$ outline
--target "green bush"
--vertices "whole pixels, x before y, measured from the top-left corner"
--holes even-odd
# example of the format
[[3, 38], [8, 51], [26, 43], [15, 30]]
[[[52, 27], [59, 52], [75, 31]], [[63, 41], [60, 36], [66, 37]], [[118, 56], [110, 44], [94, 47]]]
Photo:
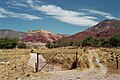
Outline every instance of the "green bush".
[[106, 45], [107, 41], [103, 39], [98, 39], [94, 38], [91, 36], [88, 37], [82, 41], [82, 46], [87, 46], [98, 47], [102, 47], [105, 43]]
[[94, 45], [95, 39], [91, 36], [89, 37], [88, 37], [82, 41], [82, 46], [90, 46]]
[[26, 44], [24, 43], [19, 43], [18, 46], [18, 48], [26, 48]]
[[117, 47], [120, 46], [120, 35], [119, 34], [117, 35], [112, 36], [110, 39], [105, 39], [97, 38], [99, 39], [95, 38], [92, 38], [94, 37], [90, 36], [81, 41], [76, 39], [71, 39], [65, 38], [58, 40], [60, 41], [54, 42], [48, 42], [46, 45], [46, 47], [51, 48], [63, 47], [70, 46], [77, 46], [78, 47], [82, 45], [84, 47], [88, 46], [97, 47], [103, 47], [108, 46], [106, 47], [111, 47], [112, 44], [113, 47]]
[[18, 42], [18, 39], [14, 38], [1, 38], [0, 41], [0, 49], [8, 49], [15, 48]]
[[45, 46], [48, 48], [53, 48], [54, 46], [55, 45], [51, 42], [48, 42]]
[[120, 46], [120, 34], [115, 34], [117, 35], [113, 35], [109, 40], [109, 45], [110, 43], [113, 47], [117, 47]]
[[103, 39], [97, 39], [99, 40], [95, 39], [94, 45], [96, 46], [94, 47], [102, 47], [103, 45], [107, 43], [108, 42]]
[[70, 40], [66, 39], [62, 38], [64, 39], [59, 40], [61, 41], [53, 42], [48, 42], [46, 45], [46, 47], [51, 48], [63, 47], [70, 46], [78, 46], [78, 48], [81, 44], [81, 41], [76, 39], [68, 39]]

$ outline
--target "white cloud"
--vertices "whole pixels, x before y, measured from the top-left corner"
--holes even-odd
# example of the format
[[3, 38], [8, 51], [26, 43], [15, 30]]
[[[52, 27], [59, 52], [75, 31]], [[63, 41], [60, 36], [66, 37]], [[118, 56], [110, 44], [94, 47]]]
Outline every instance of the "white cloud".
[[65, 10], [59, 7], [52, 5], [42, 5], [44, 6], [34, 7], [37, 11], [38, 10], [42, 11], [49, 15], [60, 16], [69, 16], [67, 17], [72, 16], [77, 16], [81, 14], [78, 12]]
[[3, 15], [0, 13], [0, 18], [7, 18], [7, 16]]
[[0, 7], [0, 13], [2, 14], [3, 13], [7, 13], [7, 11], [3, 8]]
[[36, 16], [28, 14], [18, 13], [11, 12], [9, 15], [12, 17], [17, 18], [25, 19], [30, 20], [41, 19], [43, 19]]
[[28, 5], [20, 3], [16, 3], [11, 5], [14, 5], [12, 6], [24, 7], [28, 7]]
[[65, 23], [76, 25], [79, 26], [92, 26], [97, 24], [99, 22], [96, 20], [99, 20], [99, 17], [103, 17], [105, 19], [119, 19], [113, 16], [109, 13], [107, 13], [105, 12], [92, 9], [80, 9], [80, 10], [79, 12], [70, 10], [66, 10], [60, 7], [53, 5], [40, 5], [42, 6], [35, 4], [34, 0], [27, 0], [27, 4], [30, 6], [35, 10], [42, 12], [47, 15], [51, 16], [53, 18], [62, 22], [66, 22]]
[[44, 5], [40, 6], [38, 5], [34, 5], [34, 2], [31, 0], [29, 0], [27, 1], [28, 5], [29, 5], [34, 9], [39, 11], [42, 12], [47, 15], [52, 16], [52, 18], [53, 18], [62, 22], [65, 22], [66, 23], [75, 25], [80, 26], [92, 26], [98, 23], [99, 22], [95, 21], [93, 20], [98, 18], [91, 16], [85, 16], [84, 13], [80, 12], [73, 11], [69, 10], [62, 9], [61, 7], [58, 7], [54, 5]]
[[6, 4], [10, 5], [8, 6], [20, 7], [28, 7], [28, 5], [24, 3], [26, 1], [20, 0], [9, 0], [11, 1], [7, 1]]
[[97, 14], [108, 19], [119, 19], [113, 16], [109, 13], [97, 10], [91, 9], [81, 9], [79, 10], [85, 11], [89, 12], [87, 13]]
[[[67, 10], [62, 8], [55, 5], [49, 5], [45, 4], [47, 5], [44, 4], [43, 0], [19, 0], [21, 1], [17, 0], [10, 0], [12, 1], [8, 1], [7, 4], [11, 4], [13, 6], [9, 6], [12, 7], [19, 8], [23, 7], [27, 7], [27, 8], [31, 7], [33, 9], [41, 12], [45, 14], [45, 15], [49, 15], [52, 18], [60, 21], [63, 22], [74, 25], [81, 26], [92, 26], [98, 23], [99, 17], [101, 16], [106, 19], [119, 19], [113, 16], [109, 13], [107, 13], [105, 12], [92, 9], [80, 9], [79, 13], [78, 11]], [[0, 8], [0, 18], [12, 17], [15, 18], [25, 19], [29, 20], [42, 19], [41, 17], [40, 19], [40, 17], [28, 14], [21, 13], [17, 13], [10, 11], [7, 10], [3, 8]], [[97, 16], [97, 17], [95, 16], [96, 14]], [[43, 3], [44, 5], [42, 5]]]
[[67, 17], [63, 16], [65, 17], [54, 16], [54, 18], [61, 21], [61, 22], [65, 22], [71, 24], [81, 26], [92, 26], [98, 23], [98, 22], [92, 20], [85, 17], [78, 17], [68, 16], [70, 17], [66, 16]]
[[17, 13], [10, 11], [7, 10], [1, 7], [0, 8], [0, 13], [2, 16], [3, 14], [5, 19], [5, 16], [11, 17], [14, 18], [18, 18], [23, 19], [30, 20], [43, 19], [37, 16], [32, 15], [23, 13]]

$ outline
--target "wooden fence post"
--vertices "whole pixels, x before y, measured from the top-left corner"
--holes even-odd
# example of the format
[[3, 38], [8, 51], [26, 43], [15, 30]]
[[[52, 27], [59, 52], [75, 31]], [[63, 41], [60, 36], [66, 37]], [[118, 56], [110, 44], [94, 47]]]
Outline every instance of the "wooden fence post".
[[118, 59], [118, 54], [116, 57], [116, 65], [118, 67], [116, 67], [118, 70], [119, 66], [118, 62], [119, 64]]
[[78, 52], [76, 52], [76, 60], [78, 63]]
[[76, 59], [75, 60], [72, 64], [71, 69], [76, 69], [78, 66], [78, 52], [76, 52], [75, 55]]
[[76, 52], [76, 69], [78, 66], [78, 52]]
[[39, 53], [37, 53], [37, 63], [35, 63], [35, 67], [37, 73], [38, 72], [39, 62]]

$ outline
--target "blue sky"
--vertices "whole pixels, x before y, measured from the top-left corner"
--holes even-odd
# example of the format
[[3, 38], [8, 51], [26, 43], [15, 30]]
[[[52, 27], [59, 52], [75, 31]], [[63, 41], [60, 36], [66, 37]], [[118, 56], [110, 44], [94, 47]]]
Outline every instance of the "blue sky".
[[10, 29], [14, 30], [28, 32], [26, 31], [33, 30], [42, 29], [50, 31], [54, 33], [67, 34], [74, 34], [78, 32], [80, 32], [88, 28], [93, 26], [101, 21], [108, 19], [115, 19], [119, 20], [120, 18], [120, 1], [118, 0], [0, 0], [0, 29]]

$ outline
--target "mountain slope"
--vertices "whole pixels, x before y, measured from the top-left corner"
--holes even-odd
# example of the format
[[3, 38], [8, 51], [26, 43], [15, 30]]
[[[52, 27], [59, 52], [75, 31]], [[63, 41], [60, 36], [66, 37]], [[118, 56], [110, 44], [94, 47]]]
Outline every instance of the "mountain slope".
[[89, 36], [92, 36], [98, 38], [109, 38], [113, 35], [116, 34], [120, 34], [120, 21], [118, 20], [105, 20], [92, 27], [82, 32], [80, 32], [69, 37], [69, 38], [73, 39], [77, 39], [82, 40]]
[[97, 34], [97, 38], [109, 38], [113, 35], [116, 34], [120, 34], [120, 28], [109, 28], [111, 29], [106, 29], [101, 32]]
[[25, 37], [23, 39], [24, 42], [34, 42], [32, 43], [42, 42], [43, 43], [52, 42], [56, 40], [60, 39], [64, 37], [65, 36], [61, 35], [54, 34], [48, 31], [44, 30], [32, 30], [34, 31], [29, 31]]
[[13, 30], [7, 29], [0, 29], [0, 38], [10, 37], [15, 38], [19, 38], [19, 39], [23, 38], [23, 36], [27, 33], [23, 32], [18, 32]]
[[92, 27], [86, 30], [94, 31], [92, 32], [99, 33], [107, 29], [113, 28], [112, 29], [116, 28], [120, 28], [120, 21], [119, 20], [115, 20], [114, 19], [110, 20], [105, 20]]
[[73, 35], [68, 38], [75, 39], [77, 39], [82, 40], [87, 37], [90, 36], [94, 36], [92, 37], [96, 36], [96, 33], [95, 33], [91, 31], [87, 30], [87, 31], [80, 32]]

